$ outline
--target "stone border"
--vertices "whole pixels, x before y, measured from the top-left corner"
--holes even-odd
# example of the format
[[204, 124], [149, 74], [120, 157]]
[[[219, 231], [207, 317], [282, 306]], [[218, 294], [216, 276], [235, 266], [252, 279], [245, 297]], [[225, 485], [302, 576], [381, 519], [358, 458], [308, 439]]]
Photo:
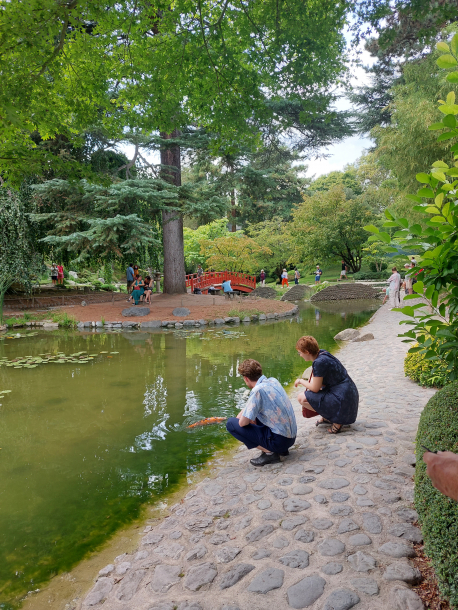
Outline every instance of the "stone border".
[[238, 317], [215, 318], [214, 320], [206, 320], [202, 319], [198, 320], [187, 319], [182, 321], [166, 320], [162, 321], [158, 320], [153, 320], [141, 322], [131, 321], [96, 322], [92, 321], [80, 322], [76, 325], [78, 330], [82, 330], [91, 328], [106, 329], [106, 330], [126, 328], [137, 329], [155, 329], [165, 328], [169, 329], [173, 328], [177, 329], [206, 326], [221, 326], [231, 324], [247, 324], [253, 322], [264, 322], [268, 320], [278, 320], [294, 315], [299, 311], [299, 307], [295, 306], [294, 308], [286, 312], [255, 315], [241, 319]]

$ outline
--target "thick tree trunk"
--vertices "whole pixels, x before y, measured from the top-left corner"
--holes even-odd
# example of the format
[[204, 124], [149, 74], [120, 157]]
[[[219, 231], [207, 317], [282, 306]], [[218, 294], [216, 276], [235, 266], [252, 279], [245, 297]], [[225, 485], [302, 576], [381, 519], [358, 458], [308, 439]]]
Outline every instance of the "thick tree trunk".
[[[173, 294], [186, 293], [183, 229], [183, 220], [182, 215], [175, 211], [162, 210], [163, 230], [164, 270], [164, 293]], [[177, 186], [181, 186], [181, 171], [180, 148], [179, 146], [164, 147], [161, 148], [162, 178], [168, 182]], [[178, 130], [174, 130], [171, 134], [161, 133], [161, 137], [165, 140], [177, 138], [180, 135]]]
[[236, 232], [236, 204], [235, 193], [235, 189], [232, 189], [231, 192], [231, 232]]

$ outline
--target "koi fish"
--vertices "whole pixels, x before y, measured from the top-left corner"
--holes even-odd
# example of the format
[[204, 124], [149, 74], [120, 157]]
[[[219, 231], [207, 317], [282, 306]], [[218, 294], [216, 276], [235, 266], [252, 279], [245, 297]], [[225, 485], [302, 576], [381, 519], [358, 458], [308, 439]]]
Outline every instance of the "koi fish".
[[199, 426], [203, 426], [213, 424], [221, 423], [221, 422], [226, 420], [228, 418], [224, 417], [211, 417], [209, 418], [205, 418], [186, 427], [189, 428], [194, 428]]

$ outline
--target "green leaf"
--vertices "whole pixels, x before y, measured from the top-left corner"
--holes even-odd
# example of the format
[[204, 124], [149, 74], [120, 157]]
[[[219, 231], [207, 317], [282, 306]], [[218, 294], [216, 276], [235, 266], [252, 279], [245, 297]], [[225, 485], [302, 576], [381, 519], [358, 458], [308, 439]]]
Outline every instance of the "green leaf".
[[398, 249], [391, 246], [381, 246], [381, 247], [384, 252], [391, 253], [397, 253], [398, 251]]
[[446, 310], [446, 306], [445, 303], [442, 303], [439, 307], [439, 312], [442, 317], [445, 317]]
[[410, 227], [410, 231], [415, 234], [418, 235], [422, 235], [422, 229], [421, 225], [417, 224], [415, 224]]
[[424, 205], [416, 205], [418, 206], [413, 206], [412, 210], [420, 212], [424, 212], [426, 206]]
[[[412, 194], [408, 194], [406, 197], [406, 198], [414, 201], [418, 203], [421, 203], [422, 201], [421, 197]], [[458, 144], [457, 145], [458, 147]]]
[[415, 294], [407, 294], [409, 295], [405, 295], [403, 299], [404, 301], [407, 300], [418, 299], [418, 296]]
[[[458, 34], [455, 34], [452, 39], [450, 43], [450, 47], [453, 54], [456, 55], [458, 54]], [[438, 49], [441, 50], [443, 49]]]
[[448, 175], [454, 177], [454, 176], [458, 176], [458, 168], [451, 168], [445, 172]]
[[445, 182], [446, 180], [445, 174], [443, 172], [437, 171], [433, 171], [432, 174], [433, 177], [439, 181]]
[[458, 71], [455, 71], [448, 74], [447, 73], [446, 79], [448, 82], [453, 83], [453, 84], [458, 83]]
[[434, 294], [433, 292], [431, 299], [431, 302], [433, 306], [433, 307], [437, 307], [438, 300], [439, 296], [439, 292], [436, 290], [434, 290]]
[[421, 197], [428, 198], [434, 198], [435, 196], [433, 190], [430, 188], [425, 187], [421, 189], [416, 193]]
[[367, 225], [363, 227], [363, 229], [369, 232], [378, 234], [379, 233], [379, 229], [373, 225]]
[[412, 317], [414, 317], [415, 313], [415, 311], [413, 307], [411, 306], [405, 306], [401, 308], [396, 308], [396, 310], [401, 311], [404, 315]]
[[447, 94], [446, 99], [446, 104], [451, 105], [453, 105], [455, 102], [455, 97], [456, 99], [455, 92], [453, 91], [451, 91]]
[[436, 48], [440, 51], [447, 53], [450, 53], [450, 50], [449, 45], [442, 41], [436, 44]]
[[388, 233], [384, 232], [379, 232], [378, 237], [384, 242], [388, 244], [391, 242], [391, 237]]
[[[432, 124], [427, 128], [430, 130], [437, 130], [444, 129], [444, 125], [441, 121], [440, 123], [436, 123]], [[448, 75], [446, 77], [451, 76], [451, 74], [455, 74], [456, 73], [452, 73]]]
[[[447, 127], [451, 128], [455, 128], [457, 124], [456, 117], [452, 114], [448, 114], [450, 115], [445, 116], [443, 120], [443, 124]], [[445, 163], [441, 166], [444, 167], [448, 167]]]
[[427, 206], [424, 210], [425, 213], [434, 214], [438, 214], [440, 210], [439, 209], [438, 207], [434, 206]]
[[385, 227], [398, 227], [399, 225], [399, 223], [395, 221], [387, 220], [389, 221], [385, 221], [383, 225]]
[[413, 286], [414, 293], [415, 292], [419, 294], [423, 294], [424, 290], [424, 283], [421, 281], [417, 281]]
[[401, 218], [397, 219], [398, 223], [403, 227], [407, 229], [408, 227], [408, 220], [405, 218]]
[[403, 230], [396, 231], [393, 236], [395, 238], [397, 238], [402, 237], [400, 238], [406, 237], [409, 235], [409, 231], [407, 230], [401, 229]]
[[384, 213], [387, 219], [390, 220], [395, 220], [395, 218], [390, 212], [388, 209], [385, 209]]
[[[432, 164], [432, 167], [444, 169], [448, 169], [449, 166], [444, 162], [440, 160], [436, 161]], [[456, 120], [454, 116], [452, 115], [447, 115], [452, 117], [456, 125]]]
[[458, 106], [454, 104], [453, 105], [443, 104], [445, 105], [440, 105], [438, 108], [442, 113], [446, 115], [451, 114], [458, 114]]
[[446, 54], [439, 57], [436, 62], [439, 67], [443, 69], [450, 69], [456, 66], [458, 62], [457, 61], [451, 54]]
[[430, 300], [433, 294], [435, 289], [434, 286], [430, 285], [431, 286], [428, 286], [426, 290], [425, 295], [428, 300]]
[[430, 175], [422, 172], [417, 174], [416, 175], [416, 180], [421, 183], [425, 184], [429, 184], [430, 182]]
[[444, 141], [457, 137], [458, 134], [454, 133], [456, 132], [447, 132], [439, 135], [437, 139], [437, 142], [441, 142]]

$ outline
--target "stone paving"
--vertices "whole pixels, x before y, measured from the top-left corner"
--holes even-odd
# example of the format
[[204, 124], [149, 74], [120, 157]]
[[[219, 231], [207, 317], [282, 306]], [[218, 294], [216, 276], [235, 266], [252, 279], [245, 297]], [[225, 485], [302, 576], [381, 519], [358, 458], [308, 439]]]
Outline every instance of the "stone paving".
[[[99, 573], [94, 586], [83, 600], [82, 606], [112, 610], [259, 610], [267, 608], [285, 609], [344, 610], [357, 606], [358, 610], [421, 610], [424, 604], [410, 586], [419, 581], [420, 573], [408, 561], [415, 554], [412, 544], [422, 541], [421, 531], [412, 525], [417, 516], [413, 508], [414, 440], [420, 413], [434, 391], [419, 387], [403, 376], [403, 361], [407, 347], [397, 336], [401, 314], [389, 311], [386, 304], [374, 316], [364, 330], [374, 334], [374, 341], [345, 344], [338, 354], [359, 388], [361, 400], [358, 421], [338, 435], [328, 435], [325, 426], [315, 427], [315, 421], [298, 417], [299, 430], [296, 444], [282, 463], [256, 469], [248, 461], [258, 453], [241, 447], [230, 461], [215, 460], [210, 477], [191, 488], [181, 503], [171, 507], [169, 516], [155, 526], [147, 526], [136, 552], [119, 556]], [[295, 411], [300, 412], [298, 403], [294, 399]]]

